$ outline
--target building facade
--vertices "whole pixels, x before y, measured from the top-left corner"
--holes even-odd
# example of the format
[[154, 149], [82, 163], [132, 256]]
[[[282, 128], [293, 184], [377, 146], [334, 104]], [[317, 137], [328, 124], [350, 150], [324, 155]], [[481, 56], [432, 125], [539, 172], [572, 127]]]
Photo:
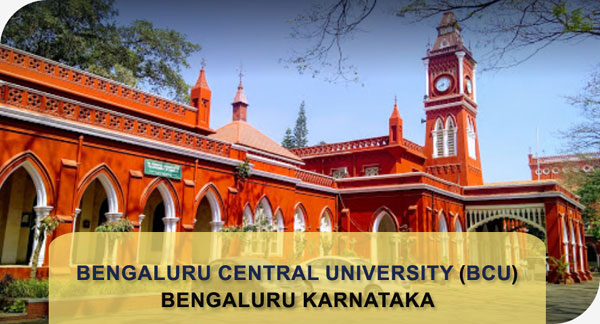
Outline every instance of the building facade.
[[[309, 147], [288, 151], [253, 127], [245, 119], [251, 111], [241, 80], [233, 101], [232, 122], [216, 130], [210, 126], [211, 91], [203, 68], [192, 91], [190, 105], [184, 105], [6, 46], [0, 45], [0, 245], [0, 273], [26, 274], [32, 261], [46, 266], [45, 252], [36, 260], [31, 260], [31, 252], [37, 243], [47, 247], [53, 238], [67, 233], [92, 231], [106, 220], [130, 219], [137, 231], [218, 231], [221, 227], [255, 222], [255, 214], [265, 214], [276, 231], [367, 231], [371, 232], [476, 231], [521, 231], [525, 225], [545, 233], [550, 257], [566, 255], [571, 262], [568, 277], [575, 281], [590, 280], [578, 198], [554, 180], [483, 184], [477, 130], [476, 63], [470, 51], [464, 46], [457, 21], [450, 12], [442, 17], [435, 44], [424, 59], [426, 90], [424, 104], [426, 123], [425, 145], [421, 146], [403, 137], [403, 121], [396, 102], [382, 137]], [[31, 226], [46, 214], [60, 218], [60, 228], [43, 242], [34, 242]], [[246, 178], [238, 171], [246, 160], [251, 174]], [[555, 282], [556, 275], [551, 268], [548, 279]]]

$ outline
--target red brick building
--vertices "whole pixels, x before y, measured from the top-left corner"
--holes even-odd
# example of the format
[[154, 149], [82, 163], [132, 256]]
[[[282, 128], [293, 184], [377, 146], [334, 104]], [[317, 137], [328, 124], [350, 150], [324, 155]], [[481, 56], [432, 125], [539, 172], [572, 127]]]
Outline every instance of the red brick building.
[[[425, 145], [421, 146], [404, 138], [402, 118], [395, 103], [388, 124], [382, 124], [382, 137], [309, 147], [288, 151], [246, 122], [246, 115], [252, 113], [241, 82], [234, 97], [232, 122], [216, 130], [209, 124], [211, 97], [207, 74], [203, 69], [192, 91], [190, 105], [184, 105], [6, 46], [0, 46], [0, 239], [0, 271], [26, 275], [29, 262], [47, 263], [43, 252], [38, 260], [31, 260], [31, 252], [35, 244], [30, 228], [42, 215], [56, 215], [61, 221], [59, 229], [44, 242], [46, 247], [55, 236], [70, 232], [90, 231], [106, 220], [130, 219], [138, 231], [216, 231], [223, 226], [251, 222], [260, 208], [277, 231], [509, 231], [524, 223], [546, 233], [549, 255], [559, 257], [566, 254], [572, 263], [568, 274], [575, 282], [591, 279], [585, 254], [580, 202], [577, 197], [555, 181], [483, 184], [477, 130], [476, 63], [471, 52], [464, 46], [456, 19], [450, 12], [441, 19], [435, 44], [424, 59], [426, 90], [424, 104], [426, 115]], [[251, 176], [240, 180], [235, 169], [245, 158], [251, 163]], [[549, 280], [557, 278], [551, 270]]]

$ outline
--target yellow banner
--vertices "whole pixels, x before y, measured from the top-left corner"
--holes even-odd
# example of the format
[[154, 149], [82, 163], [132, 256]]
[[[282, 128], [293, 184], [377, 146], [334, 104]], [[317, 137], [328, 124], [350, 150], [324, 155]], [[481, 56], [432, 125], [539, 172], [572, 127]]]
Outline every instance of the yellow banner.
[[521, 233], [76, 233], [57, 237], [50, 246], [50, 323], [131, 323], [140, 321], [190, 323], [222, 321], [256, 323], [329, 323], [333, 321], [349, 323], [382, 322], [439, 323], [507, 323], [545, 323], [545, 246], [538, 238]]

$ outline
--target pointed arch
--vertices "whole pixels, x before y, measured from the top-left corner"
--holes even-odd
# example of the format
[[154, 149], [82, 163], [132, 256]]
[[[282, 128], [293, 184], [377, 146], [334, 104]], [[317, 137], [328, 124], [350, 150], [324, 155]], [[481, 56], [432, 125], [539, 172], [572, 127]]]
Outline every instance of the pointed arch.
[[27, 151], [16, 156], [7, 161], [0, 169], [0, 188], [12, 173], [18, 169], [23, 167], [33, 181], [36, 191], [36, 207], [43, 207], [53, 204], [54, 200], [54, 189], [47, 169], [38, 157], [32, 151]]
[[333, 215], [331, 211], [328, 206], [325, 206], [321, 212], [320, 223], [320, 224], [319, 228], [320, 232], [332, 232], [333, 230]]
[[273, 225], [273, 215], [272, 206], [267, 196], [263, 195], [259, 200], [259, 201], [254, 212], [255, 218], [257, 214], [260, 207], [261, 208], [262, 207], [266, 217], [269, 222], [270, 225]]
[[155, 189], [158, 189], [164, 204], [165, 208], [165, 218], [176, 218], [178, 214], [179, 199], [175, 188], [171, 181], [167, 179], [163, 178], [156, 178], [148, 185], [144, 191], [140, 200], [140, 210], [143, 210], [149, 197]]
[[373, 215], [373, 219], [371, 227], [371, 232], [381, 232], [380, 227], [382, 224], [386, 224], [387, 221], [391, 221], [394, 227], [393, 232], [398, 232], [399, 226], [397, 219], [393, 212], [386, 206], [381, 206], [383, 207], [378, 208]]
[[434, 130], [432, 131], [433, 139], [433, 156], [436, 157], [440, 157], [444, 156], [444, 127], [442, 118], [438, 118], [435, 123]]
[[298, 203], [297, 203], [294, 209], [294, 229], [293, 227], [294, 232], [306, 232], [307, 224], [306, 225], [307, 215], [306, 210], [302, 203], [300, 202]]
[[454, 226], [454, 232], [463, 232], [464, 230], [462, 223], [460, 219], [460, 216], [457, 215], [455, 219]]
[[469, 157], [473, 159], [477, 159], [476, 150], [476, 133], [474, 121], [472, 117], [471, 116], [467, 116], [467, 145], [468, 153]]
[[96, 179], [100, 182], [106, 194], [108, 202], [108, 213], [119, 213], [124, 207], [124, 196], [121, 184], [111, 169], [110, 169], [104, 162], [87, 173], [80, 182], [77, 188], [76, 204], [75, 208], [79, 207], [84, 194], [89, 185]]
[[247, 202], [243, 210], [242, 221], [242, 225], [244, 221], [245, 220], [248, 225], [250, 225], [254, 223], [254, 216], [252, 210], [252, 208], [249, 202]]
[[452, 156], [456, 155], [456, 138], [457, 128], [455, 119], [453, 115], [447, 115], [446, 122], [444, 134], [444, 138], [445, 156]]
[[274, 214], [275, 228], [276, 231], [279, 232], [284, 232], [285, 230], [285, 225], [283, 213], [281, 209], [281, 207], [277, 207]]
[[438, 232], [448, 232], [448, 228], [447, 224], [446, 215], [443, 210], [440, 210], [438, 214], [438, 228], [437, 226]]
[[[206, 198], [210, 206], [211, 210], [211, 221], [215, 224], [224, 222], [223, 211], [223, 201], [215, 185], [211, 183], [208, 183], [200, 190], [196, 196], [194, 204], [194, 212], [195, 210], [194, 218], [196, 221], [197, 213], [198, 209], [203, 199]], [[212, 230], [215, 231], [214, 225]]]

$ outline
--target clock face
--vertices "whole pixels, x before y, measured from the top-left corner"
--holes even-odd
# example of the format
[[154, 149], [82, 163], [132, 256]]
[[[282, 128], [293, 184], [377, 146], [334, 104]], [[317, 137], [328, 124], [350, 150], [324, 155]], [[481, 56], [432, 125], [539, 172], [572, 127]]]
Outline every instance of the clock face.
[[439, 78], [438, 78], [435, 83], [435, 88], [440, 92], [444, 92], [448, 90], [450, 86], [451, 82], [450, 78], [446, 76], [444, 76]]
[[466, 80], [466, 90], [468, 94], [471, 94], [473, 89], [472, 88], [472, 83], [471, 79], [467, 77]]

